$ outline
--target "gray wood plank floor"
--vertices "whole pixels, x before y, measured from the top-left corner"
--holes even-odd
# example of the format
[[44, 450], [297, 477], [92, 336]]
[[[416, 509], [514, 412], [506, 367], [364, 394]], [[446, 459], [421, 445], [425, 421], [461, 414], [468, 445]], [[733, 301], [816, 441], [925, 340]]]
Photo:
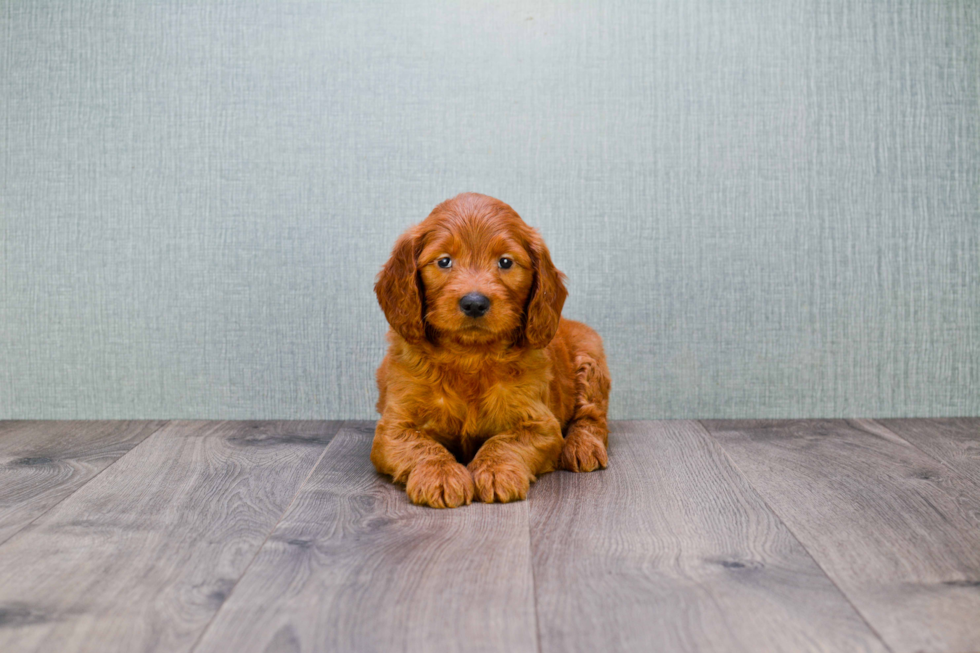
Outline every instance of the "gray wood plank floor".
[[912, 419], [876, 420], [881, 424], [926, 453], [958, 473], [971, 478], [975, 483], [980, 484], [980, 419], [958, 418], [960, 419]]
[[439, 511], [410, 505], [403, 491], [375, 473], [368, 460], [373, 422], [0, 422], [0, 651], [616, 651], [980, 651], [980, 504], [978, 419], [755, 422], [613, 422], [609, 469], [589, 474], [553, 473], [534, 484], [527, 502]]
[[537, 650], [530, 557], [527, 503], [478, 504], [455, 510], [438, 510], [409, 504], [404, 492], [376, 474], [369, 460], [374, 423], [344, 427], [293, 505], [204, 638], [198, 651], [257, 651], [278, 650], [323, 651], [502, 651], [517, 653]]
[[54, 421], [46, 422], [6, 421], [0, 423], [0, 527], [0, 543], [4, 542], [32, 521], [75, 491], [164, 424], [157, 421], [142, 422]]
[[531, 505], [531, 526], [541, 647], [544, 652], [581, 651], [886, 651], [859, 614], [737, 471], [712, 438], [695, 422], [614, 422], [608, 470], [592, 475], [555, 474], [543, 479]]
[[967, 478], [954, 473], [901, 438], [873, 421], [705, 422], [745, 476], [894, 652], [980, 650], [980, 488]]
[[189, 650], [254, 556], [315, 465], [339, 425], [323, 423], [274, 423], [172, 422], [143, 441], [98, 476], [0, 546], [0, 651], [160, 651], [169, 653]]

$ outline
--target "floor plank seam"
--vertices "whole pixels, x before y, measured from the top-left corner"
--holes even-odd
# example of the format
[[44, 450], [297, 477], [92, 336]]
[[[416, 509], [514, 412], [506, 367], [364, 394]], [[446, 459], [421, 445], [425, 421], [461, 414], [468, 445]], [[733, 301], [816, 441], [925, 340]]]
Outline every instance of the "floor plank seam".
[[963, 482], [971, 483], [971, 479], [953, 467], [943, 459], [917, 445], [912, 441], [904, 437], [893, 429], [890, 428], [877, 419], [872, 418], [868, 421], [872, 422], [877, 426], [881, 428], [933, 461], [940, 465], [956, 478], [964, 480]]
[[535, 575], [534, 550], [531, 529], [531, 504], [535, 496], [531, 494], [528, 499], [527, 505], [528, 545], [529, 561], [532, 593], [534, 609], [536, 644], [538, 653], [543, 653], [541, 641], [541, 623], [539, 613], [537, 580]]
[[696, 420], [697, 425], [719, 447], [720, 451], [731, 464], [752, 491], [780, 523], [785, 527], [787, 531], [806, 553], [816, 566], [830, 582], [879, 641], [886, 650], [894, 653], [894, 650], [851, 599], [797, 535], [782, 516], [766, 499], [742, 470], [734, 459], [728, 452], [723, 443], [703, 424], [703, 420]]
[[[114, 460], [86, 481], [73, 490], [25, 524], [18, 530], [5, 539], [0, 542], [0, 549], [26, 530], [39, 519], [49, 513], [64, 502], [73, 496], [80, 490], [99, 477], [120, 460], [130, 454], [157, 433], [168, 426], [173, 421], [167, 420], [161, 424], [158, 428], [150, 432], [145, 436], [135, 445], [123, 454]], [[29, 421], [27, 420], [10, 420], [13, 421]]]
[[263, 541], [223, 600], [220, 607], [213, 614], [201, 631], [192, 646], [188, 649], [190, 653], [194, 653], [206, 634], [229, 601], [242, 580], [247, 574], [267, 543], [269, 539], [279, 526], [294, 504], [297, 498], [331, 447], [337, 440], [337, 436], [349, 420], [343, 420], [340, 424], [320, 455], [312, 465], [304, 480], [298, 485], [296, 491], [273, 526], [269, 531]]

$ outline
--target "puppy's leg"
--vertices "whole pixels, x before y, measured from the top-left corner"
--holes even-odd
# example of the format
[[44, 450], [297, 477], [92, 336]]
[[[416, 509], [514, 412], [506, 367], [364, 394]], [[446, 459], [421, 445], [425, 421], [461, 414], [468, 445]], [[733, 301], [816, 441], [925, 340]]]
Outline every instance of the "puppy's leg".
[[575, 411], [567, 430], [560, 460], [561, 468], [575, 472], [587, 472], [606, 467], [608, 462], [607, 454], [608, 434], [607, 417], [609, 389], [611, 384], [609, 372], [601, 348], [595, 352], [581, 352], [575, 357], [576, 377], [576, 402]]
[[490, 438], [484, 443], [468, 466], [472, 473], [478, 495], [483, 502], [506, 502], [525, 499], [531, 482], [535, 481], [538, 475], [556, 470], [562, 445], [561, 427], [556, 418], [548, 412], [536, 418], [522, 422], [513, 429]]
[[379, 472], [390, 475], [396, 483], [404, 484], [408, 495], [413, 503], [438, 508], [451, 508], [470, 503], [474, 495], [474, 481], [468, 469], [459, 463], [445, 447], [411, 425], [383, 418], [377, 425], [371, 453], [371, 461]]

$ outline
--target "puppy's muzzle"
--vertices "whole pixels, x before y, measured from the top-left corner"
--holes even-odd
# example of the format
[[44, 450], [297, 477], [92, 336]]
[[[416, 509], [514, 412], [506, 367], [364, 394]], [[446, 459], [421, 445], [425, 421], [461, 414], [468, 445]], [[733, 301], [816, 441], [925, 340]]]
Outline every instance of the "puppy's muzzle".
[[482, 294], [477, 292], [473, 292], [466, 295], [460, 300], [459, 305], [461, 310], [465, 315], [475, 318], [481, 317], [490, 309], [490, 302], [489, 298]]

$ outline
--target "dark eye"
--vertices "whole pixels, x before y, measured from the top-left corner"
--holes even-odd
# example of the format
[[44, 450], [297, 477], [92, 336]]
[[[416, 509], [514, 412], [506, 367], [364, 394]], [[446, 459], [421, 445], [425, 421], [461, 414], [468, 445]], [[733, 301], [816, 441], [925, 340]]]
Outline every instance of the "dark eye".
[[445, 269], [451, 268], [452, 264], [452, 259], [447, 256], [438, 259], [437, 263], [438, 267]]
[[498, 262], [499, 267], [502, 269], [507, 269], [511, 268], [513, 264], [513, 260], [507, 257], [502, 257]]

